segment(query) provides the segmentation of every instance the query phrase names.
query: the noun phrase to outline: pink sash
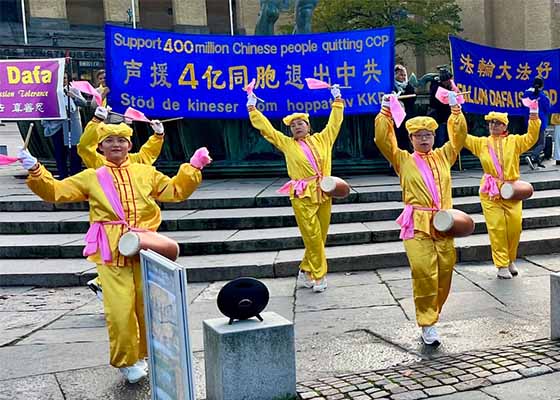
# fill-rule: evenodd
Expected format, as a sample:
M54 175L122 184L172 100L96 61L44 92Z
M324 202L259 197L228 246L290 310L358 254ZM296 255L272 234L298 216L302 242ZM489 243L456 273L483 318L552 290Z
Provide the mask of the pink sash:
M484 181L480 189L480 193L488 194L490 198L495 198L499 197L500 193L497 182L495 177L489 174L484 174L483 177ZM504 177L502 168L500 164L497 155L492 147L488 142L488 150L498 175L499 179L503 181Z
M105 166L96 170L96 175L103 191L107 199L111 205L115 213L120 219L116 221L97 221L92 223L85 236L86 245L83 251L83 256L89 256L96 253L100 250L103 262L107 263L112 261L112 252L110 248L108 238L105 230L104 225L124 225L128 228L130 228L126 221L123 207L118 194L114 185L113 179Z
M399 216L396 221L401 227L401 229L399 237L404 240L414 238L414 221L413 216L414 210L429 211L438 211L441 206L439 195L433 174L427 163L422 158L419 154L415 152L412 157L413 157L425 184L436 206L435 208L414 206L409 204L406 204L403 211Z
M309 182L317 178L322 176L322 175L318 167L314 156L309 146L306 142L302 140L297 141L316 174L315 176L297 180L291 180L284 184L277 192L285 194L290 194L290 189L293 188L294 192L298 197L303 194Z

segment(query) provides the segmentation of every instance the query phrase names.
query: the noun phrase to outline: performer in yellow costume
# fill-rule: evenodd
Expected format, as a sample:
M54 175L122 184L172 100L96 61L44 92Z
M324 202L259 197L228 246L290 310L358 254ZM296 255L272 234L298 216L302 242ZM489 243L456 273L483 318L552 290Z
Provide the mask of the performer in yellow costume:
M436 231L433 226L433 217L438 209L452 209L452 190L450 170L463 146L467 130L466 121L454 97L452 102L452 111L447 124L450 140L440 148L433 150L435 132L438 126L436 121L430 117L416 117L407 121L406 125L414 150L413 154L398 148L392 117L389 108L390 104L388 96L384 96L382 111L377 116L375 122L375 144L391 164L400 178L405 209L397 221L401 226L401 236L411 268L412 281L417 323L422 329L422 338L425 344L438 345L441 341L435 326L449 293L456 256L453 238Z
M288 174L291 180L279 190L283 193L289 193L296 220L305 246L305 253L300 265L298 277L305 287L312 288L314 292L323 292L327 287L326 275L328 270L325 252L325 244L330 223L332 201L331 197L322 192L319 186L321 177L331 175L332 148L337 137L343 120L344 105L338 85L333 85L331 92L334 98L332 109L327 126L319 133L311 134L308 114L300 113L291 114L283 119L284 124L289 126L293 137L289 137L274 128L266 117L255 107L257 99L253 93L249 94L247 104L251 123L262 135L268 141L284 154L286 160Z
M108 109L104 107L97 107L93 118L86 126L78 144L77 151L87 168L98 168L104 165L105 161L105 157L101 154L97 152L98 144L98 137L97 130L99 123L106 120L108 115ZM163 125L158 121L153 121L152 126L155 132L142 147L138 153L130 153L129 158L131 163L139 163L151 165L157 160L162 148L164 140L164 136Z
M538 139L541 122L537 110L531 110L528 125L528 133L521 135L512 135L507 133L508 117L507 113L491 112L484 119L489 122L490 137L476 137L469 134L465 142L465 147L480 159L484 173L481 180L480 197L491 245L493 262L498 269L497 276L502 279L509 279L518 274L518 270L514 262L517 257L517 253L522 227L522 202L518 200L506 200L501 198L500 189L505 181L516 181L520 175L519 166L520 155L532 148Z
M104 156L97 151L98 145L98 135L97 130L99 123L105 121L108 116L109 107L98 106L91 121L87 124L83 133L77 146L77 151L87 168L98 168L104 165L106 161ZM142 147L138 153L129 153L129 159L131 163L139 163L151 165L157 160L161 151L164 140L164 127L160 121L154 120L151 125L155 132ZM100 300L103 300L102 287L99 277L95 277L87 282L87 286L93 291Z
M176 176L171 178L159 172L152 166L130 162L128 152L132 145L130 141L132 129L125 124L111 125L100 123L98 127L99 150L105 155L105 165L97 170L89 169L61 181L57 180L26 150L21 150L18 156L29 173L27 183L31 190L46 201L58 203L88 201L90 210L90 229L87 234L84 255L97 265L97 270L103 284L105 316L110 340L110 364L120 369L129 382L134 383L147 376L147 365L144 359L147 355L141 273L138 256L125 258L118 251L119 238L131 228L136 228L156 231L161 223L161 213L156 201L167 202L184 201L201 183L201 169L211 161L205 148L196 151L189 164L182 164ZM106 195L109 186L113 192L113 201ZM120 202L120 213L114 202Z

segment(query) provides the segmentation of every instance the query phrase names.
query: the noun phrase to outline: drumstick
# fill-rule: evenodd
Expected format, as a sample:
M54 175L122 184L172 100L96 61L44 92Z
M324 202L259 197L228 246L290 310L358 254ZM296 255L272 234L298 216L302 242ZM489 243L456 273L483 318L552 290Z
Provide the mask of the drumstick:
M465 91L463 92L458 92L455 94L460 95L465 95L470 93L470 91Z
M174 117L176 118L165 119L160 121L161 123L174 121L183 119L185 117Z
M416 94L410 94L406 95L398 96L397 99L404 99L416 97Z
M33 130L34 123L32 122L31 122L28 129L25 139L23 147L24 150L26 150L28 146L30 140L31 134Z

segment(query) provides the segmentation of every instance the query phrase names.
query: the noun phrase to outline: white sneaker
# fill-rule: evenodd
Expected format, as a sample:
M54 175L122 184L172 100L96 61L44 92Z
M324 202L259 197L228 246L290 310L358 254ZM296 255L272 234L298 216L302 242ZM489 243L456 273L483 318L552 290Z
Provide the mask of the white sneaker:
M133 384L136 383L147 376L147 371L140 367L135 364L135 365L127 367L123 367L119 368L120 371L127 380L128 382Z
M441 339L434 325L430 326L424 327L422 327L422 335L421 335L423 342L427 345L432 345L436 346L440 345L441 341Z
M526 156L525 159L527 163L532 170L535 170L536 168L530 156Z
M139 359L134 365L135 367L139 367L146 371L148 371L149 366L147 361L144 359Z
M319 280L315 281L313 285L313 292L317 293L324 292L327 288L327 283L326 276L324 276Z
M298 282L303 286L306 288L313 288L315 283L305 271L299 270L298 275Z
M512 276L516 277L519 273L519 271L514 262L511 262L508 268L508 269Z
M98 278L97 277L87 282L87 286L93 291L100 301L103 301L103 297L102 288L98 282Z
M509 269L510 268L498 268L498 270L497 275L498 279L512 279L512 274Z

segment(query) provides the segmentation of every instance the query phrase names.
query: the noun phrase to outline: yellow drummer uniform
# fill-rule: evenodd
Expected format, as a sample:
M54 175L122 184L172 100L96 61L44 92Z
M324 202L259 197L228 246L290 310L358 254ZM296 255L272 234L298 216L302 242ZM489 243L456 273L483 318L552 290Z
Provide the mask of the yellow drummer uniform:
M100 122L91 120L86 126L77 146L77 151L87 168L99 168L105 164L105 157L96 151L99 143L97 130ZM129 158L131 163L138 163L151 165L156 161L160 154L164 140L164 135L160 135L153 133L146 143L141 147L139 153L130 153Z
M147 356L144 316L141 273L138 256L132 257L124 257L118 253L118 242L122 234L126 232L128 227L122 224L104 225L113 261L104 262L99 250L87 258L97 264L97 271L102 282L104 307L110 342L110 363L115 367L130 366ZM156 231L161 222L161 213L156 201L167 202L183 201L197 188L201 181L201 171L188 164L182 164L176 176L170 178L148 165L133 163L128 159L119 167L106 160L104 164L112 178L123 207L126 223L131 227L141 228ZM94 169L88 169L61 181L54 179L51 173L41 165L38 169L30 171L27 183L33 192L46 201L56 203L89 201L90 223L99 222L118 221L119 219L105 195ZM130 137L132 130L124 124L116 125L104 125L106 130L105 136L114 135ZM100 142L105 137L100 134ZM129 134L124 133L126 129L130 130Z
M375 144L394 168L400 179L404 204L414 208L413 215L414 232L413 237L404 240L404 246L410 263L417 322L420 327L431 326L437 322L442 308L449 294L454 266L456 262L456 254L453 238L435 231L433 227L433 220L437 207L425 183L412 154L407 151L398 148L393 122L389 111L384 109L377 116L375 122ZM467 130L466 121L459 108L453 108L447 124L450 140L443 146L427 153L417 153L427 164L433 175L442 209L452 209L452 199L451 168L463 146ZM407 128L410 134L423 130L435 131L437 124L431 117L417 117L407 121Z
M504 182L500 180L489 149L491 145L502 168L504 181L514 181L519 179L520 174L519 163L520 155L532 148L538 139L541 122L537 113L528 120L528 133L521 135L506 134L502 136L492 135L488 137L476 137L468 134L464 146L475 155L481 162L484 173L490 175L496 179L499 190ZM493 262L497 268L507 268L517 257L517 253L522 227L522 202L518 200L505 200L498 196L491 198L488 194L480 192L480 197L491 245ZM506 113L490 112L484 119L489 120L498 120L507 126L509 121ZM480 185L484 185L484 177L483 177Z
M266 117L254 107L249 113L252 125L259 130L263 137L284 154L286 161L288 174L292 182L306 182L305 187L301 193L297 194L294 185L290 189L290 198L297 224L301 233L305 246L305 253L299 269L309 273L313 279L320 280L327 272L327 262L325 252L325 244L330 223L332 201L331 197L322 192L319 186L320 180L297 141L275 129ZM321 132L309 135L302 139L311 150L322 176L327 176L331 175L332 148L340 130L343 120L344 101L340 99L335 99L332 104L332 108L327 125ZM307 114L297 113L283 119L285 124L289 125L292 119L299 118L307 119Z

